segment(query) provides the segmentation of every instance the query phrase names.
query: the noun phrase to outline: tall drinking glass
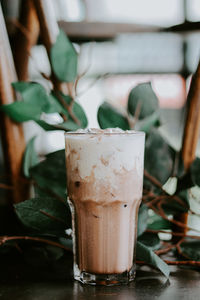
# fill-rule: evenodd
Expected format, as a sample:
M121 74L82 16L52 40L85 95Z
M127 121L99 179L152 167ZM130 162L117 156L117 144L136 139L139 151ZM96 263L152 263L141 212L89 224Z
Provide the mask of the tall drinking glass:
M137 131L122 131L119 129L108 129L104 130L94 129L82 130L75 132L69 132L65 134L66 152L67 180L68 200L72 214L74 265L74 278L86 284L92 284L111 285L127 283L135 278L135 265L134 261L137 226L138 209L141 201L143 184L143 169L145 133Z

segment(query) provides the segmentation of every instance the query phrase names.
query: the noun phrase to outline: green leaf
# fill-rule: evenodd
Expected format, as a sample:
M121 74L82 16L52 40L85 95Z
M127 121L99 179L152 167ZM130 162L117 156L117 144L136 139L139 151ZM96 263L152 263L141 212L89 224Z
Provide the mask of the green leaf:
M143 119L149 116L155 112L158 108L158 100L153 90L150 82L146 82L148 83L143 83L138 85L134 88L131 91L129 95L128 102L128 111L131 115L135 115L137 109L139 109L140 113L139 114L139 119Z
M63 107L62 106L58 101L54 95L52 92L48 97L49 106L48 109L47 108L45 112L48 113L61 113L63 111Z
M148 224L148 229L155 230L171 230L172 228L172 223L170 221L166 220L161 217L157 215L154 217L154 221L152 223Z
M53 70L57 78L61 81L66 82L70 82L74 81L77 75L77 67L78 59L77 54L72 44L64 32L64 31L60 30L60 32L54 45L52 46L50 54Z
M200 241L187 241L189 242L184 242L180 244L180 247L183 254L184 255L188 257L188 259L196 261L200 261Z
M21 91L23 101L17 101L11 104L2 106L2 110L8 114L12 119L18 122L24 122L29 120L33 120L40 126L45 130L58 130L73 131L78 129L87 127L88 123L87 118L83 109L80 105L69 96L63 95L61 92L60 95L67 106L71 106L72 113L76 119L75 121L65 107L60 103L58 99L54 93L48 95L45 89L40 84L31 82L17 82L12 84L17 91ZM59 124L49 124L39 118L43 112L46 113L63 113L67 117L67 121Z
M147 133L149 133L153 126L154 127L159 127L161 124L159 118L159 114L157 110L156 112L140 121L137 122L135 126L135 130L138 130L143 131Z
M102 129L119 127L120 128L124 130L129 130L130 128L129 124L128 119L124 116L108 103L106 102L105 102L99 107L97 116L99 125Z
M56 195L64 200L66 200L66 180L65 159L65 152L64 150L61 150L54 152L47 155L45 160L41 162L37 165L30 169L30 172L31 176L36 182L38 186L47 191L47 195Z
M195 180L196 179L192 178L192 174L190 170L188 170L190 171L186 173L180 178L178 178L177 185L177 192L181 191L186 190L194 186L195 186ZM198 177L198 174L197 175Z
M175 154L178 155L178 165L177 172L176 176L180 178L181 177L185 175L185 171L184 164L182 156L182 153L180 152Z
M188 211L190 207L188 195L188 191L186 190L185 190L176 194L176 195L180 200L173 199L166 204L165 204L162 206L166 214L174 214L179 213L188 212Z
M200 186L200 158L196 158L192 164L190 168L191 177L193 184L193 185L197 185Z
M44 198L48 196L47 193L47 191L46 190L41 188L37 185L34 185L34 197L37 198Z
M83 128L87 127L88 123L86 115L81 105L75 101L69 96L68 95L60 94L63 99L66 103L68 106L72 105L71 110L72 108L72 112L76 118L77 118L80 123L79 125L75 123L75 122L70 115L68 111L68 110L63 107L63 111L62 109L63 114L65 114L69 120L69 121L74 122L76 126L80 126L77 128ZM74 130L76 130L75 128Z
M71 219L68 206L62 202L57 200L53 198L34 198L14 205L15 209L17 215L20 220L25 226L40 232L59 231L65 230L69 227L71 223Z
M70 120L59 124L50 124L42 120L35 120L36 123L45 130L48 131L57 130L74 131L80 128L80 126L78 126L75 122Z
M25 122L30 120L34 120L35 118L39 118L41 113L41 107L37 106L37 102L34 107L29 104L30 103L26 103L23 101L17 101L11 104L1 106L1 109L13 120L17 122Z
M33 137L28 143L26 147L26 148L23 159L23 172L26 177L28 177L30 176L29 171L29 169L38 163L39 161L37 153L36 154L34 146L35 138L37 137Z
M59 248L51 245L46 245L45 248L47 252L48 257L50 261L56 261L61 258L64 254L64 249Z
M40 268L44 268L49 269L49 267L53 267L55 263L55 261L59 260L63 255L64 254L64 250L60 248L49 245L41 245L35 244L30 246L25 249L23 257L25 262L29 267Z
M142 203L139 209L138 217L138 221L137 234L138 237L144 233L147 228L148 220L148 207L144 204Z
M151 232L146 232L142 234L138 239L138 241L145 245L146 246L151 250L158 250L160 247L160 240L158 236L158 234L150 233Z
M180 203L181 206L185 208L185 212L186 210L187 212L190 207L190 203L189 199L188 190L185 190L181 191L178 193L175 194L181 199L183 203L182 204Z
M64 237L59 237L59 242L63 245L67 247L72 250L73 250L73 242L71 238L66 238L66 236Z
M12 85L15 90L16 91L22 93L26 91L26 90L30 88L30 86L33 86L31 85L35 83L33 82L28 82L20 81L18 82L13 82Z
M57 101L53 101L52 97L48 95L44 87L37 83L29 82L19 82L12 84L16 90L21 92L22 97L22 101L16 101L12 104L4 105L1 108L10 118L17 122L23 122L31 120L39 119L42 112L48 113L51 112L59 112L61 107L58 107Z
M163 185L165 183L170 176L172 171L173 165L174 150L170 147L156 129L155 129L150 132L150 133L146 141L145 154L145 168L148 172L150 174L160 181Z
M162 260L162 259L146 246L138 241L137 243L136 250L136 256L137 260L141 260L146 262L146 263L155 267L161 271L168 279L170 272L168 265Z
M188 189L196 185L196 181L198 181L198 179L200 184L200 178L198 170L200 165L200 159L198 158L196 158L190 167L189 171L186 171L184 167L184 164L181 152L177 153L179 154L178 158L179 158L178 162L177 173L178 180L177 185L177 192Z
M153 192L155 195L160 195L162 194L162 190L151 182L145 175L143 181L143 186L145 190Z
M17 90L21 92L21 94L23 101L19 101L20 104L22 104L26 103L27 105L34 106L38 106L38 109L40 109L40 111L47 112L49 108L48 95L46 90L41 84L33 82L19 82L13 84L15 89L17 86ZM29 107L29 109L32 109L32 107Z

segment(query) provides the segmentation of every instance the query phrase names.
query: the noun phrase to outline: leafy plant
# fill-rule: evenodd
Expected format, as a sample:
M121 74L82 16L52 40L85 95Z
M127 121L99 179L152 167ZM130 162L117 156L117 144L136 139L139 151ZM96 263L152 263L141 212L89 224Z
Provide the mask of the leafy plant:
M106 101L99 107L97 117L100 128L118 127L124 130L135 129L144 130L146 135L144 193L142 204L139 211L138 230L137 257L138 263L145 263L157 268L167 277L169 276L169 268L167 264L186 264L200 266L199 253L195 251L199 244L199 237L179 234L181 238L176 242L167 244L159 234L177 236L173 229L175 225L186 228L186 224L178 223L171 217L181 212L189 212L195 214L190 209L188 197L188 189L193 186L200 186L199 165L199 158L195 160L188 172L184 173L183 168L173 169L177 154L162 136L159 129L160 124L158 100L149 82L134 87L129 94L126 115L120 112ZM47 155L40 163L34 148L34 138L29 141L24 155L23 166L23 172L33 185L35 197L15 205L16 214L24 226L24 231L27 236L14 237L0 237L0 244L9 246L9 241L26 239L40 242L68 250L72 247L66 246L65 230L71 227L71 220L70 211L66 199L66 178L64 149ZM74 95L67 95L57 90L54 85L53 90L46 90L40 83L28 82L15 82L12 87L21 94L21 101L0 107L6 114L16 122L24 122L32 120L47 131L56 130L72 131L81 128L85 128L88 124L86 114ZM73 46L62 30L51 50L51 63L54 74L60 82L75 82L77 75L77 54ZM46 116L52 113L59 113L63 122L56 124L51 124L46 121ZM173 249L177 251L173 253L178 257L178 261L164 261L159 256L166 254ZM165 183L176 178L177 185L172 194L165 189Z
M61 29L56 42L53 46L51 50L51 60L54 72L58 79L63 82L71 82L75 80L77 76L77 62L78 64L77 54L73 46L66 35L65 34Z

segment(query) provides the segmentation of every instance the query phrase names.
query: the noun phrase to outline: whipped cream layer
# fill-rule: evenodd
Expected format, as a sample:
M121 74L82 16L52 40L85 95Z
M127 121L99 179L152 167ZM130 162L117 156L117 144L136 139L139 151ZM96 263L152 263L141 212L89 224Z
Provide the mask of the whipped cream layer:
M96 129L78 130L78 131L66 134L66 157L70 156L70 160L71 172L77 169L81 179L86 179L92 175L98 180L112 180L118 172L135 170L140 178L143 176L143 154L145 133L141 132L131 131L126 131L117 128L113 129L105 129L107 130Z

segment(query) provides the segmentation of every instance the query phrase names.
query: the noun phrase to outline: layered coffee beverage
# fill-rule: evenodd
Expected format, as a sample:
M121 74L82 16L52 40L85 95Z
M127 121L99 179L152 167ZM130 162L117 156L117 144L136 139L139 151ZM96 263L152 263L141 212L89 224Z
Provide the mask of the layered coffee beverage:
M134 278L135 271L134 260L134 249L136 241L137 221L138 209L141 201L143 184L143 175L144 145L145 135L143 132L131 131L123 131L120 129L108 129L104 130L96 129L89 129L70 132L65 134L66 148L67 184L68 198L72 213L74 252L74 278L84 283L112 285L111 284L127 283Z

